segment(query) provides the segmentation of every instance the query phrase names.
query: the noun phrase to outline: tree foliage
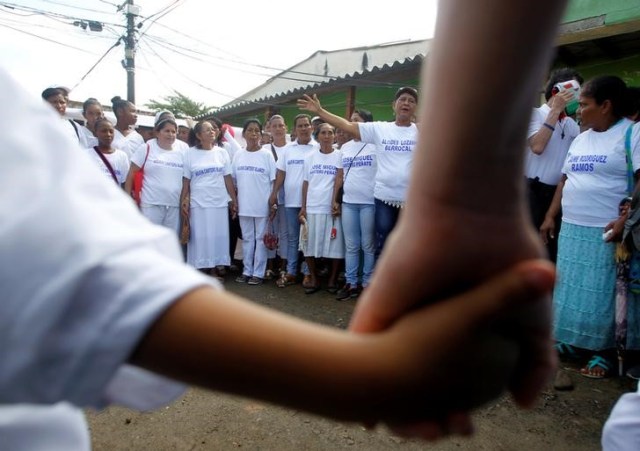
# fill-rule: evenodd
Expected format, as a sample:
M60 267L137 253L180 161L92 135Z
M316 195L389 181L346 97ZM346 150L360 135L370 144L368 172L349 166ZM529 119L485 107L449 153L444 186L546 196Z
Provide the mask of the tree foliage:
M144 105L150 109L156 111L167 110L172 112L177 117L195 117L210 111L215 108L193 100L178 91L174 91L174 94L163 97L161 102L153 99Z

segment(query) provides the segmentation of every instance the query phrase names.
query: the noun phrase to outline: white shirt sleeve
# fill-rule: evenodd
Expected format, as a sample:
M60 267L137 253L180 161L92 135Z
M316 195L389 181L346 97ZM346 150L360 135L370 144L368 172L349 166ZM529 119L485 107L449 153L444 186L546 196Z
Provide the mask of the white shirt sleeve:
M637 451L640 447L640 393L634 392L625 394L618 400L604 426L602 438L602 447L603 451Z
M175 300L196 287L215 283L183 264L179 246L171 231L151 224L139 213L131 200L112 182L103 177L87 155L65 135L62 123L42 103L31 97L4 72L0 70L0 120L13 124L0 137L0 189L4 193L0 200L5 214L0 215L0 285L4 289L0 307L0 404L25 403L43 404L67 401L79 406L102 406L105 401L105 390L151 325ZM32 142L48 142L46 147L34 146Z

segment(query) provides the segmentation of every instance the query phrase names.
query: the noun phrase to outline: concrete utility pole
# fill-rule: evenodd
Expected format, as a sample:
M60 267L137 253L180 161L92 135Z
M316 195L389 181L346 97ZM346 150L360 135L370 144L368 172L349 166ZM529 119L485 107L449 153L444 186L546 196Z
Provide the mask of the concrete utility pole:
M125 55L124 66L127 73L127 100L135 104L135 49L136 45L135 34L135 18L139 13L139 7L135 6L133 0L127 0L125 6L125 12L127 19L127 34L125 40Z

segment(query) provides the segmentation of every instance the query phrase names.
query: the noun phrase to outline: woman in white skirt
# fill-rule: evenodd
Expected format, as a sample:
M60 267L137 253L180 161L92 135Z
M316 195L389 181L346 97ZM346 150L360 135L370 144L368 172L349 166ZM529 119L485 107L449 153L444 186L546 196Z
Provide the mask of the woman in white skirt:
M258 285L262 283L265 275L268 256L268 251L263 241L269 214L269 207L268 202L276 172L275 160L271 154L263 149L260 144L262 128L261 123L256 119L248 119L245 123L243 129L243 136L246 142L246 148L236 153L233 159L233 173L237 189L238 203L238 211L242 235L243 257L243 274L236 278L236 282Z
M216 124L206 121L201 121L190 131L189 142L191 146L184 154L183 179L180 204L183 229L189 231L188 237L183 236L182 242L187 241L187 263L222 280L215 267L230 265L228 246L229 238L228 209L234 217L237 212L237 203L235 189L233 185L231 163L227 152L216 144L220 130Z
M302 207L299 215L300 223L307 223L308 235L305 249L302 249L310 272L312 286L305 288L305 294L311 294L317 292L320 288L320 283L317 276L316 265L316 258L324 258L332 260L331 268L328 283L328 290L334 294L337 290L337 276L340 260L344 259L345 251L344 240L340 216L332 214L332 196L337 170L341 157L341 152L333 147L335 135L334 127L325 122L318 127L317 139L320 144L320 149L313 152L305 159L304 168L304 179L302 189Z

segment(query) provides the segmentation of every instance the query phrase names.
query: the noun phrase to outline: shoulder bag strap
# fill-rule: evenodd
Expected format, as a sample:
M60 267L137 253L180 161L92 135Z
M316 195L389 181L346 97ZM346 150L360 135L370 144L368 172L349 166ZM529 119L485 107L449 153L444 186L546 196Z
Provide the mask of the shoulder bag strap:
M278 161L278 157L274 147L272 143L270 145L273 156L276 162Z
M366 147L367 143L366 142L356 154L351 161L348 168L347 167L347 171L344 177L343 184L346 179L351 168L355 159L360 154L362 150Z
M633 195L635 189L635 185L633 165L631 151L631 138L633 127L636 124L631 124L626 131L625 136L625 148L627 168L628 190L629 196Z
M78 138L79 139L80 139L78 127L75 121L71 119L68 119L68 120L74 129L75 132Z
M147 148L145 158L142 165L140 169L142 170L145 167L148 156L149 155L150 147L149 143L147 143L146 146Z
M117 177L113 168L108 160L104 155L99 149L96 145L93 148L95 152L96 152L103 162L111 174L112 177L116 183L117 184L119 184Z

